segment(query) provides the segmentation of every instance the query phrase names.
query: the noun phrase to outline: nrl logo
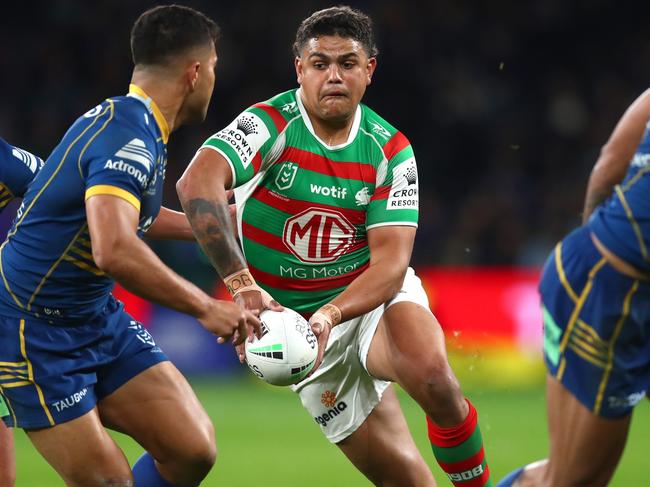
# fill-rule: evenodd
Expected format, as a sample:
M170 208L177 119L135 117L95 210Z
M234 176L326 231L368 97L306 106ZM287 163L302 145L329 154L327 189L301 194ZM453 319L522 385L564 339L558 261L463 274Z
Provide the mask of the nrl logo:
M378 123L376 122L370 122L372 126L372 131L386 139L390 138L390 132L384 127Z
M297 103L294 101L295 102L290 102L285 104L281 107L281 111L283 112L292 113L296 111L297 107Z
M298 168L298 164L291 162L285 162L280 169L276 177L275 182L278 189L283 190L289 189L292 185L295 179L297 172Z
M237 120L237 130L241 131L246 136L253 134L258 134L257 125L252 117L243 116Z

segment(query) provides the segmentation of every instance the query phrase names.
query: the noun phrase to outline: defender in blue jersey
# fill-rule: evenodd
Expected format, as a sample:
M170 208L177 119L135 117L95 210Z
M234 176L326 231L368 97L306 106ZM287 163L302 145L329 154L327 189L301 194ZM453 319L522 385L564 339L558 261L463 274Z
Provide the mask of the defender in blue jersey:
M548 459L519 469L501 481L500 486L606 486L610 481L624 448L634 406L645 397L650 385L650 203L650 89L633 103L623 116L603 150L591 174L586 197L583 226L574 231L555 247L545 266L540 285L543 308L545 339L544 345L545 361L548 369L547 394L551 451Z
M84 114L71 126L28 189L13 226L0 250L0 361L3 367L0 384L10 412L6 424L24 428L33 444L69 485L196 485L206 476L215 459L215 446L212 424L187 382L156 345L150 334L110 295L114 279L134 293L196 317L206 329L218 335L223 343L237 332L241 342L253 328L259 333L259 320L232 302L216 301L168 269L139 237L158 219L169 134L181 125L204 120L215 81L217 25L201 13L187 7L167 6L147 10L135 23L130 38L135 67L128 95L109 98ZM131 471L125 457L102 426L106 425L130 435L147 450ZM187 236L170 222L158 234Z
M42 167L43 163L42 159L24 150L9 144L4 139L0 138L0 212L15 198L22 198L38 170ZM10 429L5 426L4 422L0 421L0 485L10 487L14 485L15 479L15 457L13 445L13 436ZM0 392L0 418L10 415L9 411ZM0 366L0 371L4 372L4 366Z

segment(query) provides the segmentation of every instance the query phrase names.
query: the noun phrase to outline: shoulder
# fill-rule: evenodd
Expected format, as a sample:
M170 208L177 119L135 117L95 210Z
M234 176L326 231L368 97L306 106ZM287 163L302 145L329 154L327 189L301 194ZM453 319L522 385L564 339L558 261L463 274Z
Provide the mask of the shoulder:
M361 125L360 127L366 135L372 137L381 148L386 158L390 159L405 148L410 146L410 142L407 137L394 126L387 121L366 105L361 104L362 114Z
M282 132L290 121L301 115L296 100L296 88L276 95L270 99L257 103L250 107L248 111L256 114L262 118L266 122L271 122L278 133Z

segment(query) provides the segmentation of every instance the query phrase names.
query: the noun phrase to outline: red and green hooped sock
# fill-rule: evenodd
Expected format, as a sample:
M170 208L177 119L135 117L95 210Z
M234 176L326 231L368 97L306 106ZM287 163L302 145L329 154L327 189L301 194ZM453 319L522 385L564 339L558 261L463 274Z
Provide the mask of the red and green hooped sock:
M484 452L483 441L478 423L477 411L471 403L466 398L469 408L469 412L465 420L457 426L448 428L442 428L433 423L431 419L427 417L429 439L431 443L432 449L437 461L455 487L491 487L490 474Z

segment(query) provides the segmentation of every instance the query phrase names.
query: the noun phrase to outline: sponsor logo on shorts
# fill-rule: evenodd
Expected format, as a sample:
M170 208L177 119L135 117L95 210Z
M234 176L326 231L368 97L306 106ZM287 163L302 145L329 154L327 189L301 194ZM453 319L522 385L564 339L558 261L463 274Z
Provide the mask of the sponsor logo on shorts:
M87 393L87 387L81 390L60 401L57 401L51 404L57 410L55 411L60 412L66 409L72 407L79 403L85 397Z
M138 322L134 320L131 320L128 328L134 331L138 340L145 344L152 346L156 345L154 340L151 334Z
M332 421L334 418L347 409L347 404L343 401L339 401L337 404L337 398L335 392L327 390L321 396L321 403L329 408L326 412L318 416L314 417L314 420L323 427L327 427L329 421Z
M447 475L449 479L453 482L460 482L470 480L481 476L484 472L483 465L479 465L471 469L460 472L448 473Z
M633 407L641 401L646 395L646 391L638 391L640 392L635 392L626 396L609 396L607 400L608 400L608 405L610 409L617 409Z

